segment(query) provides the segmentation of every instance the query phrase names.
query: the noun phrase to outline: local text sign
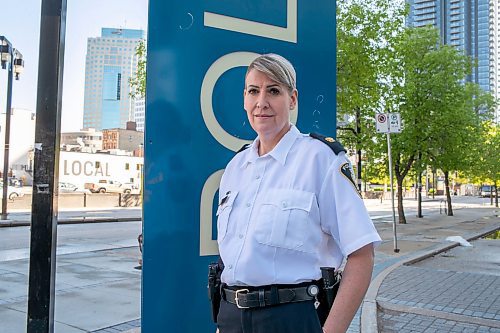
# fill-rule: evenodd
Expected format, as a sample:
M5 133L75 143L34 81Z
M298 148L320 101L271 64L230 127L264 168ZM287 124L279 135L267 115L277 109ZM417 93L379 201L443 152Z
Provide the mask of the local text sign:
M149 0L149 20L146 112L143 283L142 332L210 332L214 330L207 295L207 264L216 259L217 250L215 209L219 182L225 166L238 149L255 138L243 108L244 74L249 63L261 53L278 53L289 59L296 66L300 104L292 118L302 132L320 132L331 136L335 135L335 73L335 2L330 0L228 1L180 1Z

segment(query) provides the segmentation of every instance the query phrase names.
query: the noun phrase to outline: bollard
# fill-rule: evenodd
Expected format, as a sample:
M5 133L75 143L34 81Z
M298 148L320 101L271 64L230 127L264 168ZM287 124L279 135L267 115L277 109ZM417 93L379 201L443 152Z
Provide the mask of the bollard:
M119 199L119 201L118 206L121 207L122 198L122 194L120 192L118 197Z
M83 195L83 207L87 207L87 193L84 192Z

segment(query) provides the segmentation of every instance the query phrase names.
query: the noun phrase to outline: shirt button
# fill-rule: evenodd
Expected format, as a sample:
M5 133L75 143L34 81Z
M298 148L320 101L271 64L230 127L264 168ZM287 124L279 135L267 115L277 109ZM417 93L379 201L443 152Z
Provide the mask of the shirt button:
M260 179L260 175L258 175L254 178L259 179Z
M240 234L239 237L241 239L244 237L243 234Z
M233 266L231 264L227 267L230 269L232 269Z
M247 203L246 205L247 207L251 207L251 203Z
M282 207L285 208L287 207L287 202L283 201L282 203Z

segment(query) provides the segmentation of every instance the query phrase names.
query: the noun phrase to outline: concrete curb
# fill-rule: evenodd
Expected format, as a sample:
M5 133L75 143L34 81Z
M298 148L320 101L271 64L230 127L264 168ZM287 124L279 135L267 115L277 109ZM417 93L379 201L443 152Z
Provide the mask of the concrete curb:
M142 218L138 217L131 217L127 218L100 218L84 219L86 218L70 219L58 220L58 224L75 224L98 223L122 222L133 222L142 221ZM11 227L30 226L32 222L28 221L23 221L5 220L4 222L0 221L0 228L5 227Z
M449 250L460 245L458 242L452 242L448 244L439 244L428 249L422 250L402 259L398 262L388 267L378 274L376 278L372 281L364 299L361 310L360 331L362 333L379 333L378 326L377 313L379 305L376 300L380 286L386 277L394 270L403 265L410 265ZM467 241L471 241L480 238L500 229L500 222L494 225L483 229L477 233L467 235L464 237Z

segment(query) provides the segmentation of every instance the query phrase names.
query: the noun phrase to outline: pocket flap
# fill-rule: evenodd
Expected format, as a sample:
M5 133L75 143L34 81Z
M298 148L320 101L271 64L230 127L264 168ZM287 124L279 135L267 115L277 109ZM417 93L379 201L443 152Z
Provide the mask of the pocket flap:
M263 200L262 205L269 204L279 207L281 210L298 209L310 212L314 199L314 193L305 191L288 189L270 189L266 194Z

